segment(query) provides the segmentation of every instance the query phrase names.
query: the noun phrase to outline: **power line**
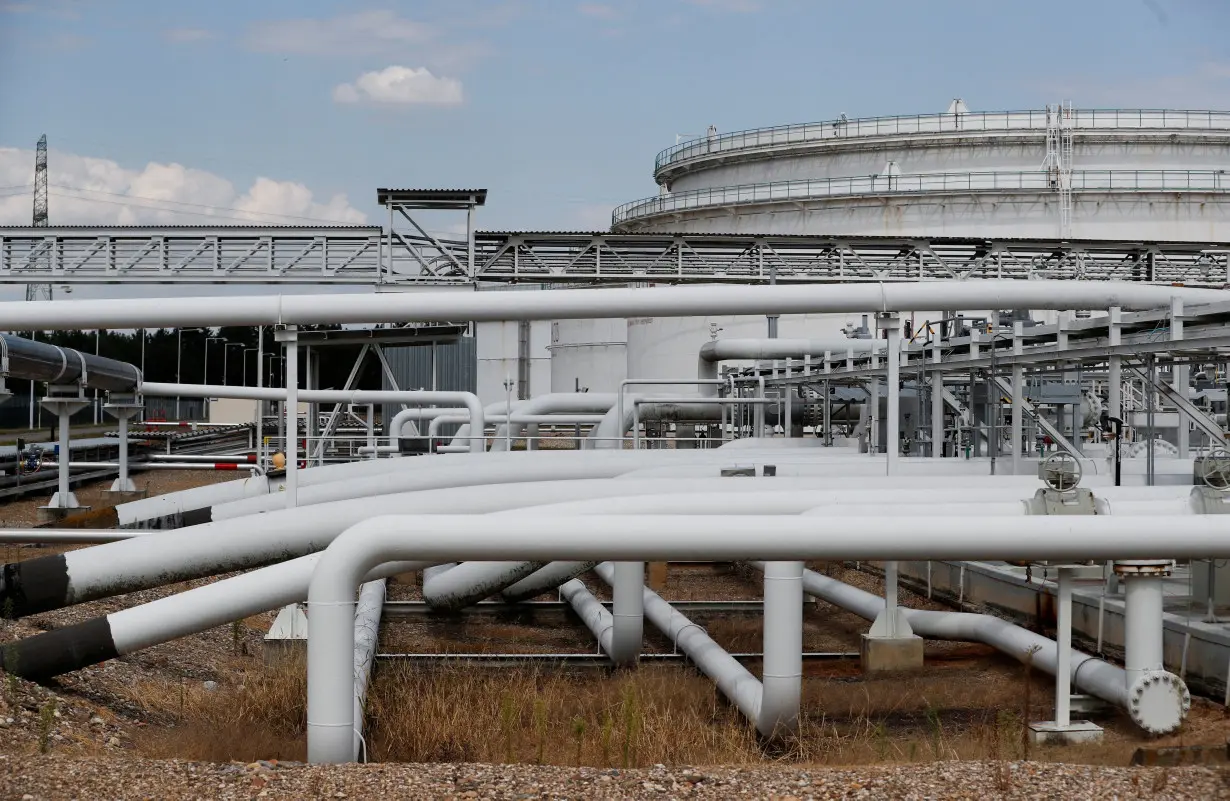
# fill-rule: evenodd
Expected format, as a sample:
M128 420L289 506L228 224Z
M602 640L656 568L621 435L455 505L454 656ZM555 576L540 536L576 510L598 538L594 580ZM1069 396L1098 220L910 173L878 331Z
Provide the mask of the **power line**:
M162 205L174 205L213 211L227 211L236 213L324 223L338 223L342 221L296 215L290 215L271 212L250 211L231 207L224 207L173 200L132 195L56 184L50 185L56 189L82 193L106 195L110 197L121 198L126 200L141 201ZM205 215L195 212L199 216L224 216L215 214ZM138 202L130 205L143 205ZM240 217L231 219L246 219ZM99 200L95 202L109 202ZM84 200L89 198L78 198Z

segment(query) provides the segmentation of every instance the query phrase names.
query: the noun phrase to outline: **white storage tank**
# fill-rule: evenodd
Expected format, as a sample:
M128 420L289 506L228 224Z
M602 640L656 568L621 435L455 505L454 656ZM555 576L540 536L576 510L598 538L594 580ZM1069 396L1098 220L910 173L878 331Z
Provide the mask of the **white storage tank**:
M550 364L551 365L551 392L575 392L579 386L582 391L599 392L618 392L621 381L627 376L627 321L622 318L601 318L597 319L567 320L556 321L551 324Z
M649 317L627 319L627 377L634 379L658 379L695 378L698 373L698 353L704 344L715 339L767 338L768 320L762 316L717 315L705 317L671 318ZM859 314L817 314L813 315L782 315L778 323L778 338L838 339L843 337L842 328L857 328L862 322ZM694 395L699 391L696 384L633 387L629 390L646 395ZM748 363L731 361L723 365L735 365ZM874 331L874 320L867 323Z
M1230 157L1230 112L1210 110L1087 109L1065 105L1031 110L976 112L957 99L942 113L824 121L707 135L675 145L657 155L654 174L660 192L614 209L612 232L656 232L1054 238L1099 238L1142 241L1230 239L1230 185L1224 169Z
M505 386L505 380L512 382L511 396L514 400L527 398L548 392L551 381L551 371L549 346L551 326L550 321L533 321L529 322L504 321L500 322L478 322L475 327L477 366L476 391L484 406L507 399L508 391Z

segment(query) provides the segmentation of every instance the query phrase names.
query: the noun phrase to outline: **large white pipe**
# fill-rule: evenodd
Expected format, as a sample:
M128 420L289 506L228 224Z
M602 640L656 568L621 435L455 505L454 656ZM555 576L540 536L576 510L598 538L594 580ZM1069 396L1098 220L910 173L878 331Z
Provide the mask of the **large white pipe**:
M0 318L13 330L52 328L66 330L277 325L383 323L603 318L607 317L790 314L923 310L936 308L967 309L1144 309L1168 307L1172 298L1182 298L1186 309L1226 299L1222 291L1110 281L1008 280L975 280L971 281L895 282L829 285L709 286L556 290L551 292L449 292L153 298L137 301L126 299L55 300L32 305L19 302L0 303Z
M515 603L533 598L545 592L571 582L577 576L593 568L598 563L594 561L554 561L542 567L523 579L505 588L501 593L501 598L506 602ZM604 645L604 650L610 651Z
M1030 658L1035 667L1054 675L1058 664L1058 649L1055 641L991 615L954 612L901 609L914 633L928 639L950 640L985 643L1011 657L1023 661ZM1070 668L1073 685L1084 691L1129 710L1137 724L1153 729L1165 729L1156 725L1169 719L1178 723L1186 711L1185 687L1173 697L1173 703L1168 709L1163 692L1163 702L1158 709L1146 710L1132 706L1125 670L1101 659L1073 650L1070 655ZM885 599L809 570L804 570L803 586L806 593L872 621L884 609ZM751 561L751 565L763 569L763 563Z
M696 625L650 589L641 586L644 611L654 625L674 642L702 672L712 679L725 696L767 737L779 736L796 730L800 707L802 662L802 562L769 563L764 582L763 679L759 680ZM616 567L606 563L595 567L595 573L617 591L620 578Z
M643 643L644 589L644 561L620 561L613 564L611 585L613 594L612 613L613 627L610 654L612 661L618 666L635 665L639 658Z
M612 632L614 627L612 614L586 587L584 583L578 579L573 578L564 582L559 588L561 598L571 606L581 620L593 634L603 652L611 655Z
M663 469L668 474L681 468L688 473L677 478L717 478L721 467L771 463L778 466L779 477L788 472L808 476L796 467L800 464L825 464L825 452L741 452L736 455L715 450L595 451L546 451L530 453L491 453L481 456L470 454L451 457L443 467L438 460L407 459L388 461L389 468L380 471L380 464L369 462L353 463L354 476L333 472L328 483L315 480L300 489L299 507L345 499L443 487L501 483L612 477L617 475L655 477L657 473L640 474L634 471ZM241 501L213 506L210 518L215 521L273 510L281 506L277 497L251 497ZM867 459L843 463L842 475L825 479L835 488L863 484L861 467L868 467ZM913 475L901 479L903 486L927 487L942 484L951 485L951 481L937 475ZM1011 477L969 476L962 481L1017 481L1036 489L1036 479L1029 476ZM1084 484L1095 486L1100 477L1090 476ZM823 467L825 474L836 468ZM872 469L875 478L883 478Z
M457 516L391 516L368 519L338 536L321 557L309 587L308 698L308 759L314 762L347 761L353 745L352 671L354 592L366 573L378 565L411 555L429 562L476 559L534 561L592 559L623 561L724 561L875 560L894 559L1071 561L1092 559L1227 558L1230 549L1222 524L1210 515L1166 519L1167 538L1158 540L1156 520L1141 518L1110 519L1093 516L1009 517L997 520L997 537L991 538L964 518L924 518L904 530L895 519L861 518L859 537L817 537L814 521L802 517L630 516L496 518L482 515Z
M616 403L616 396L612 393L550 393L532 398L518 405L511 417L511 421L498 429L492 443L492 452L507 450L508 439L518 439L523 432L524 424L519 419L519 415L537 416L559 413L607 413Z
M1128 575L1123 577L1125 588L1125 641L1124 646L1125 675L1124 690L1146 674L1164 669L1163 661L1164 579L1157 575Z
M31 679L45 679L209 629L306 599L308 584L320 554L312 554L208 584L72 625L64 626L8 644L0 652L0 666L9 672ZM381 565L363 578L370 581L430 567L428 563L403 562Z
M297 400L307 403L338 403L359 404L382 403L431 404L465 406L478 427L484 422L483 407L477 396L471 392L419 390L308 390L297 390ZM231 398L259 400L286 400L289 394L288 388L203 385L145 382L141 386L141 393L148 396ZM470 438L471 451L476 453L485 451L485 441L480 434Z
M446 571L434 571L423 576L422 597L429 607L439 609L459 609L484 599L525 578L541 567L542 563L519 561L469 561L451 568Z
M362 735L366 695L379 637L379 630L386 593L386 579L377 579L363 584L360 589L354 621L355 645L353 656L353 696L355 728L353 760L358 760L361 753L360 748L364 743Z
M607 480L575 480L585 473L580 465L546 474L553 482L489 484L493 480L532 481L526 474L528 465L520 471L494 471L488 461L514 466L521 454L456 457L462 468L437 468L419 484L420 489L439 489L359 498L291 510L280 508L246 519L220 520L169 531L134 542L120 542L7 564L0 568L0 605L12 601L12 615L22 616L177 581L257 566L323 549L340 531L372 515L397 513L485 513L579 498L726 489L731 493L749 493L765 488L760 479L706 479L681 481L612 482ZM800 489L810 485L786 479L771 479L773 488ZM619 454L613 453L582 461L597 464L610 461L618 469ZM610 476L607 470L595 470L600 479ZM568 464L569 460L528 460ZM484 485L481 494L472 488L477 484Z

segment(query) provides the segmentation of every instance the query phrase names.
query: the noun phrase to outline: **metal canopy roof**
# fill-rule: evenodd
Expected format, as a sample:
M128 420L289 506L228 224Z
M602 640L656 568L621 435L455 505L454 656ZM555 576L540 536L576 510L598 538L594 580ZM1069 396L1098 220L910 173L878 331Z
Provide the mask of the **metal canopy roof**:
M395 205L423 208L444 208L456 206L481 206L485 204L487 189L409 189L377 188L377 202L382 206Z

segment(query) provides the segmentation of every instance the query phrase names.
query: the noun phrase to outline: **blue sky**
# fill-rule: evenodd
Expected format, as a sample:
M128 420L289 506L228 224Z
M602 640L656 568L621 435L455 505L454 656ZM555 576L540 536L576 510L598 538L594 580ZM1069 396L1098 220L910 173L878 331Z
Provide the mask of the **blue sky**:
M974 110L1033 108L1068 98L1080 107L1230 108L1229 5L1222 0L926 0L640 0L597 2L468 0L370 3L271 0L194 3L136 0L0 0L0 224L27 221L31 149L42 132L52 144L52 222L199 222L203 205L219 214L286 222L301 218L380 221L374 187L488 187L491 198L478 217L481 228L604 228L612 206L653 193L653 155L685 134L833 118L940 111L957 95Z

